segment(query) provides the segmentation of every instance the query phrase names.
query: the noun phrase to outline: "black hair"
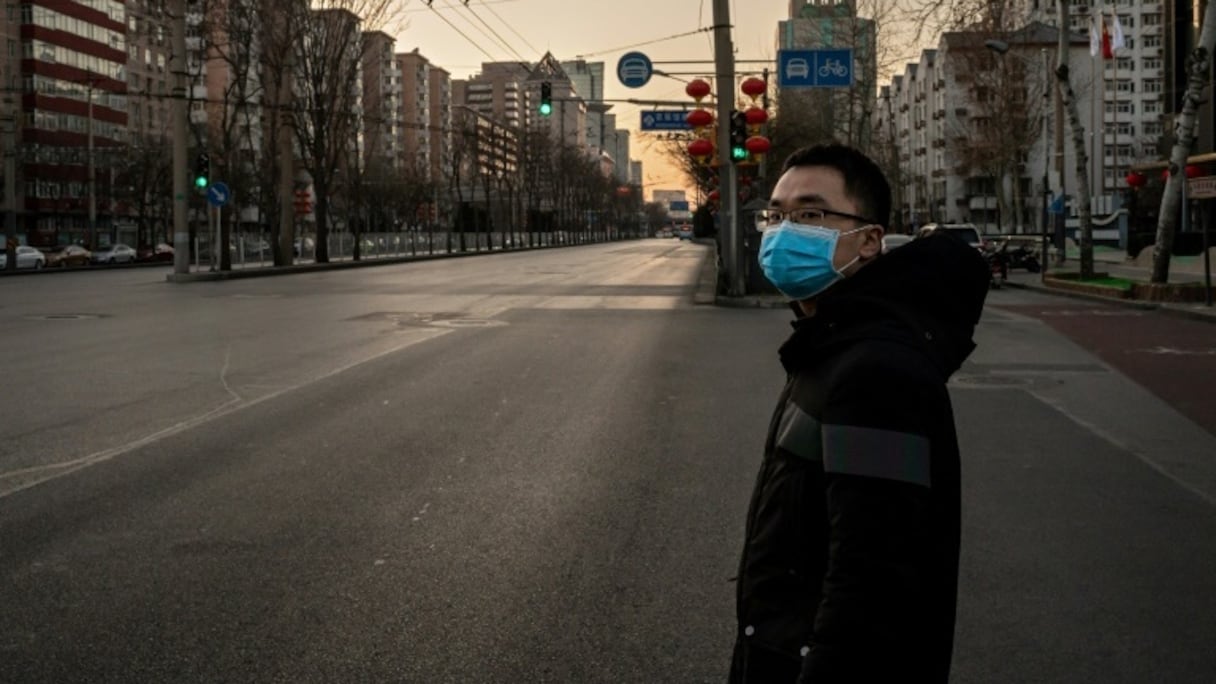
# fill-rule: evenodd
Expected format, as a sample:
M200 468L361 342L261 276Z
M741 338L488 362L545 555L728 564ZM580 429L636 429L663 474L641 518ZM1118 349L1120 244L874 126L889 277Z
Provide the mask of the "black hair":
M858 204L859 213L885 228L889 225L891 208L891 188L879 166L865 154L852 147L834 142L808 146L798 149L787 157L782 166L782 173L796 167L809 166L824 166L838 170L843 175L846 195Z

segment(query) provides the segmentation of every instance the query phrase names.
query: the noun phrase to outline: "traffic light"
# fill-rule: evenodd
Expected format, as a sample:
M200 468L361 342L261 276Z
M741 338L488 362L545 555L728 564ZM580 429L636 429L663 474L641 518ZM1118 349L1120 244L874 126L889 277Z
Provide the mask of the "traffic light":
M748 135L746 116L742 111L732 110L730 117L730 158L732 162L738 163L748 161L749 153L746 147Z
M200 153L196 159L193 183L196 189L202 190L207 188L209 184L209 156L205 153Z
M550 82L545 81L541 83L541 92L539 109L539 113L543 116L549 116L552 112L552 88Z

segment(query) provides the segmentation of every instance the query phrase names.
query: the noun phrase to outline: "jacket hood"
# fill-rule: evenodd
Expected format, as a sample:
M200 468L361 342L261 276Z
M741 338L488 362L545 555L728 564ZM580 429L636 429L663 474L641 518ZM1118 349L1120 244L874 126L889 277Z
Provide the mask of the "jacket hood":
M939 234L920 238L881 256L818 296L815 315L794 321L795 333L781 349L781 359L788 372L799 365L811 350L822 352L821 346L847 343L867 338L885 338L914 343L930 354L945 378L957 370L974 348L973 331L981 316L991 277L988 265L975 248L952 236Z

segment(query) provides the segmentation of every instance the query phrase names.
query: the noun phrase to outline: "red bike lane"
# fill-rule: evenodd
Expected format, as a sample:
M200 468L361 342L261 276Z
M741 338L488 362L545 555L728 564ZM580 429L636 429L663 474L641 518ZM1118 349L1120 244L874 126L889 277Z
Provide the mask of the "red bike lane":
M1000 309L1040 320L1137 382L1212 434L1216 436L1216 323L1189 319L1152 310L1141 310L1081 300L1062 300L1032 305L993 305Z

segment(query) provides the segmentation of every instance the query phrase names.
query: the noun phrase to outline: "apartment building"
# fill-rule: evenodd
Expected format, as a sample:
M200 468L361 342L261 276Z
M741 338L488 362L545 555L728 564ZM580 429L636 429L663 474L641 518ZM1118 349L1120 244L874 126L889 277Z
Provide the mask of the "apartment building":
M395 39L382 31L369 31L362 34L362 62L363 164L370 173L382 173L401 168L404 151L402 111L403 86L399 61L394 53Z
M76 242L96 244L101 233L109 234L116 218L122 211L120 186L115 183L114 164L121 157L128 122L126 13L123 3L114 0L62 1L52 7L26 3L5 5L5 23L3 79L8 86L19 85L21 100L8 105L16 116L17 201L22 210L17 233L30 245L49 247Z
M1010 49L1003 55L986 45L993 34L980 32L947 32L940 37L937 48L926 50L880 90L873 117L877 140L894 147L887 169L894 187L897 230L908 230L929 222L970 221L988 231L1038 230L1045 190L1056 197L1077 187L1074 158L1054 96L1053 71L1057 52L1058 30L1038 22L1005 35ZM1070 36L1072 78L1079 114L1084 121L1092 117L1096 103L1091 94L1098 83L1088 55L1089 39L1078 33ZM1052 94L1045 103L1043 93Z
M397 69L401 78L401 96L399 100L402 144L401 149L401 164L406 173L436 179L434 172L436 154L433 150L431 131L433 110L431 94L431 73L434 67L416 48L409 53L396 53Z

